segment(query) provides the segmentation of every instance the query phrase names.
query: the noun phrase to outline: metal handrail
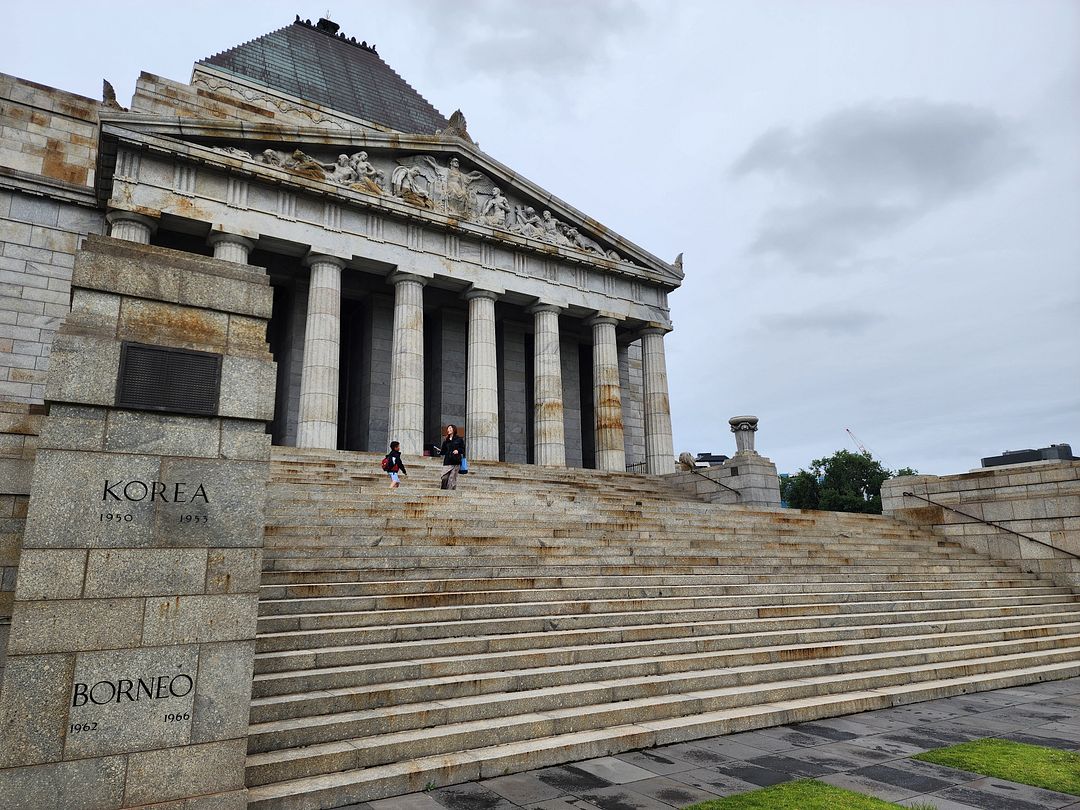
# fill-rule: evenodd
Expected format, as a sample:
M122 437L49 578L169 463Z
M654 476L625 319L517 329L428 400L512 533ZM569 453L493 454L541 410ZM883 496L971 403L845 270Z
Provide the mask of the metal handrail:
M903 492L902 496L916 498L948 510L981 523L1061 552L1070 556L1080 559L1080 555L1075 554L1067 550L1030 536L1021 533L999 524L976 516L945 504L934 501L927 497L910 492Z
M648 461L642 461L644 462L639 462L628 464L625 467L626 471L635 473L647 469Z
M732 492L739 498L741 499L741 492L718 481L704 474L694 467L690 467L690 472L695 474L716 485Z

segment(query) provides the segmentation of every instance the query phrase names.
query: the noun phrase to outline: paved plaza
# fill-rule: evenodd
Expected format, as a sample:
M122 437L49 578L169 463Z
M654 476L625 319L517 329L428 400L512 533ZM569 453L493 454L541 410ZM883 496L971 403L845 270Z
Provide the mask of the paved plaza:
M996 737L1055 748L1080 750L1080 677L1067 680L961 696L849 716L717 737L552 767L351 806L345 810L579 810L669 810L713 798L727 796L794 779L812 778L907 806L929 803L941 810L1080 810L1080 798L909 759L913 754L979 738Z

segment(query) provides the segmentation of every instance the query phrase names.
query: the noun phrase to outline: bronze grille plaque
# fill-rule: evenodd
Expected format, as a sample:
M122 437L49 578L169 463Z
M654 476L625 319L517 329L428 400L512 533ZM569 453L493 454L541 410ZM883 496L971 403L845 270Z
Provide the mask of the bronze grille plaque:
M213 353L124 342L122 346L116 400L116 407L213 416L218 412L222 355Z

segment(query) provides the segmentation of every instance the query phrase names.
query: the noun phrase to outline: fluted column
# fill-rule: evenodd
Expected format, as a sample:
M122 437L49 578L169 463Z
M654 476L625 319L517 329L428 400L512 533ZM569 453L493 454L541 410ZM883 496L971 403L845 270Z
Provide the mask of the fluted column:
M665 474L674 472L674 457L664 340L667 329L657 326L644 328L641 333L643 364L643 396L645 431L646 461L647 472L651 474Z
M468 457L477 460L499 460L499 416L495 321L495 302L498 296L495 292L479 289L471 289L463 296L469 303L467 368L466 421L465 439L467 443Z
M107 214L106 219L110 226L110 237L143 244L149 244L152 234L156 231L157 223L153 218L127 211L112 211Z
M341 271L345 262L337 257L317 254L307 258L304 263L310 267L310 277L297 432L297 445L301 447L333 449L337 446L337 428L340 351L340 305Z
M534 316L534 463L538 465L564 467L566 462L559 319L559 308L550 304L539 303L528 309Z
M597 469L609 471L625 471L625 453L620 380L615 328L618 321L613 317L597 316L585 321L593 330L593 355L595 454Z
M423 324L423 289L426 279L406 273L394 273L388 279L395 287L394 321L390 378L390 400L388 420L388 441L400 441L402 454L422 456L424 441L424 347Z
M244 264L248 263L249 256L254 247L254 242L247 238L234 234L218 232L212 232L208 238L207 242L213 249L215 259Z

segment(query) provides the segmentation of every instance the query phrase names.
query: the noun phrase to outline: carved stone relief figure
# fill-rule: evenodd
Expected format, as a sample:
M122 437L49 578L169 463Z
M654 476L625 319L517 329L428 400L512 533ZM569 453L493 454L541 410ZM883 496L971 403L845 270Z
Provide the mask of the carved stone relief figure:
M359 179L356 171L348 155L342 154L338 156L336 163L332 164L322 164L325 169L329 172L327 179L335 183L348 186Z
M511 209L509 203L498 187L492 187L491 197L485 205L480 216L482 222L493 227L506 228Z
M542 215L541 224L543 232L541 238L551 243L559 245L569 245L570 243L563 232L563 224L551 214L550 210L544 210Z
M381 195L383 191L384 172L375 168L368 160L368 155L364 150L353 155L351 159L351 165L356 176L356 182L350 185L353 189Z
M391 178L391 185L394 195L413 205L429 209L433 208L433 203L427 191L423 186L423 181L427 180L420 166L398 165L393 171Z
M531 206L526 207L515 206L512 220L508 227L512 232L519 233L527 238L544 238L543 222Z

